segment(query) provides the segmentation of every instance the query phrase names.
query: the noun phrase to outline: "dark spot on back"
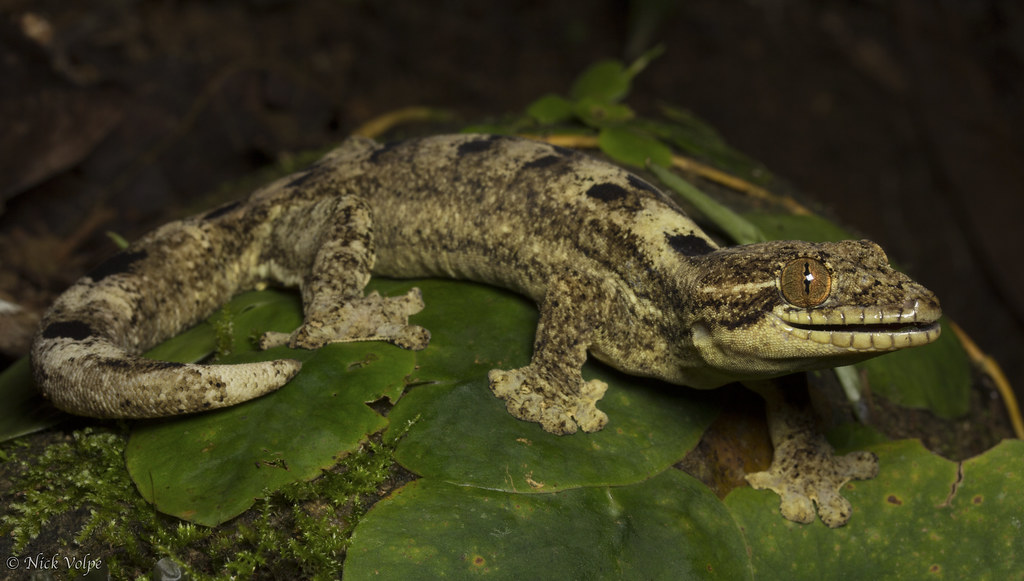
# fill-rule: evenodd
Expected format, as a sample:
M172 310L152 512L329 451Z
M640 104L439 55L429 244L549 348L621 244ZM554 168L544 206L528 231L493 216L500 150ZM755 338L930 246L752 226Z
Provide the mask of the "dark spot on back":
M627 175L628 184L636 188L660 196L661 192L655 187L639 177L632 174Z
M695 256L707 254L715 250L705 239L691 234L676 234L674 235L666 234L666 238L670 246L675 250L686 256Z
M78 342L94 335L93 329L87 324L80 321L64 321L52 323L42 330L41 336L45 339L64 338L72 339Z
M477 153L486 151L491 148L498 139L502 138L496 135L492 135L482 139L477 139L460 144L457 149L457 154L460 156L473 153Z
M242 205L238 200L224 205L211 211L202 217L202 220L206 221L213 220L230 212Z
M131 271L132 267L135 263L145 259L149 254L144 250L136 251L125 251L115 255L109 259L102 263L86 275L94 281L98 282L110 276Z
M547 155L526 163L523 167L526 169L535 169L548 167L561 161L565 158L555 155Z
M624 200L629 196L629 192L620 186L609 183L603 183L592 186L585 194L592 198L600 200L604 202L612 202Z

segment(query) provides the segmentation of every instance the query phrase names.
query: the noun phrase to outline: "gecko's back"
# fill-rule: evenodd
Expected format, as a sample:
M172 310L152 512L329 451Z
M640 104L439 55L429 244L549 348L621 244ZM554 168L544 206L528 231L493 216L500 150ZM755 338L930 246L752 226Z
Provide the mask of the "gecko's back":
M664 271L658 261L682 258L668 251L670 245L688 244L697 255L715 249L714 243L662 193L632 173L580 153L539 142L495 136L455 135L404 141L389 146L351 140L347 147L369 147L356 161L344 154L346 164L360 165L351 187L372 206L377 259L374 274L398 277L439 276L474 280L511 288L539 300L553 269L570 267L625 278L631 271L634 278Z

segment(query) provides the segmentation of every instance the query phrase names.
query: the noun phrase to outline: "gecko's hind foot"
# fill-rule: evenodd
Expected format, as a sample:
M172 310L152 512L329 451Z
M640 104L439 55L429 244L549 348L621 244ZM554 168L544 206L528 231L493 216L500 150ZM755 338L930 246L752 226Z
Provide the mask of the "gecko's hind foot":
M878 458L871 452L856 452L836 457L825 440L819 435L820 441L807 443L788 451L785 446L776 449L775 457L768 471L749 474L745 478L754 489L769 489L780 495L780 511L787 520L807 524L815 519L815 505L822 522L832 529L845 525L851 517L852 509L850 502L842 496L841 489L850 479L863 480L875 477L878 472Z
M601 380L582 381L582 378L570 379L563 385L556 385L542 377L530 366L508 371L491 369L488 376L491 390L497 397L506 401L506 408L512 416L524 420L539 423L544 430L556 434L573 434L579 428L586 432L594 432L603 428L608 420L607 415L596 407L596 403L604 394L608 386ZM577 389L571 391L569 382Z
M260 338L259 347L265 349L286 344L293 348L316 349L326 344L340 342L385 341L409 350L421 350L429 344L430 332L422 327L408 324L408 317L422 310L424 303L419 288L414 288L400 297L383 297L375 291L361 298L351 300L342 304L321 309L292 333L267 332Z

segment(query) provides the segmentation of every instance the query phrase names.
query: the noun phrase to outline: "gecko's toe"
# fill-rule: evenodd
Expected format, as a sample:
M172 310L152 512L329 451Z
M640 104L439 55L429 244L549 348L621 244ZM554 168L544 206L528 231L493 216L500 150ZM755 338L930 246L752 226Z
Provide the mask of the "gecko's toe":
M577 425L572 416L563 409L559 407L549 407L543 411L540 420L541 427L547 432L558 435L568 435L577 432Z
M580 428L586 432L595 432L604 428L608 421L608 416L596 407L596 402L603 397L608 387L607 383L596 379L584 382L574 413L574 417Z
M425 307L425 303L423 299L421 290L417 287L412 287L401 299L404 309L404 314L407 316L418 313Z
M259 350L266 350L275 347L288 344L291 338L291 333L267 332L260 336L258 343Z
M412 325L406 325L391 335L390 342L402 348L412 350L422 350L428 346L431 338L430 331L423 327Z

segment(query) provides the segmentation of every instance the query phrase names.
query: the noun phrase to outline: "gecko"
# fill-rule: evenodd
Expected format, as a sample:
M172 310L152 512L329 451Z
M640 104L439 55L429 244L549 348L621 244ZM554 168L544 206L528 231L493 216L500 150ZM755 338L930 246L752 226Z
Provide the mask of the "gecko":
M237 293L268 283L299 288L305 321L292 333L266 333L258 346L315 349L332 342L384 341L412 351L428 347L430 332L408 320L426 305L417 287L396 298L363 291L371 276L406 278L439 277L476 281L520 292L537 303L540 315L529 365L489 371L489 386L511 415L558 435L601 430L610 419L597 405L608 384L582 378L581 368L589 355L624 372L703 390L742 380L751 385L794 372L845 365L891 351L930 343L939 337L941 308L935 294L891 267L881 247L867 240L821 243L777 241L721 248L669 197L636 174L580 152L522 138L461 133L384 143L353 136L312 166L259 189L248 198L157 228L87 274L60 296L44 316L31 350L33 379L45 397L65 412L102 418L150 418L205 411L241 403L281 388L300 370L301 362L289 359L231 365L173 363L142 358L139 354L207 317ZM812 521L815 508L828 526L840 526L850 518L850 506L836 491L850 479L874 477L878 460L867 452L835 458L822 437L781 411L771 433L778 438L771 470L747 476L754 486L771 488L781 495L783 516L799 522ZM769 411L784 405L769 395Z

